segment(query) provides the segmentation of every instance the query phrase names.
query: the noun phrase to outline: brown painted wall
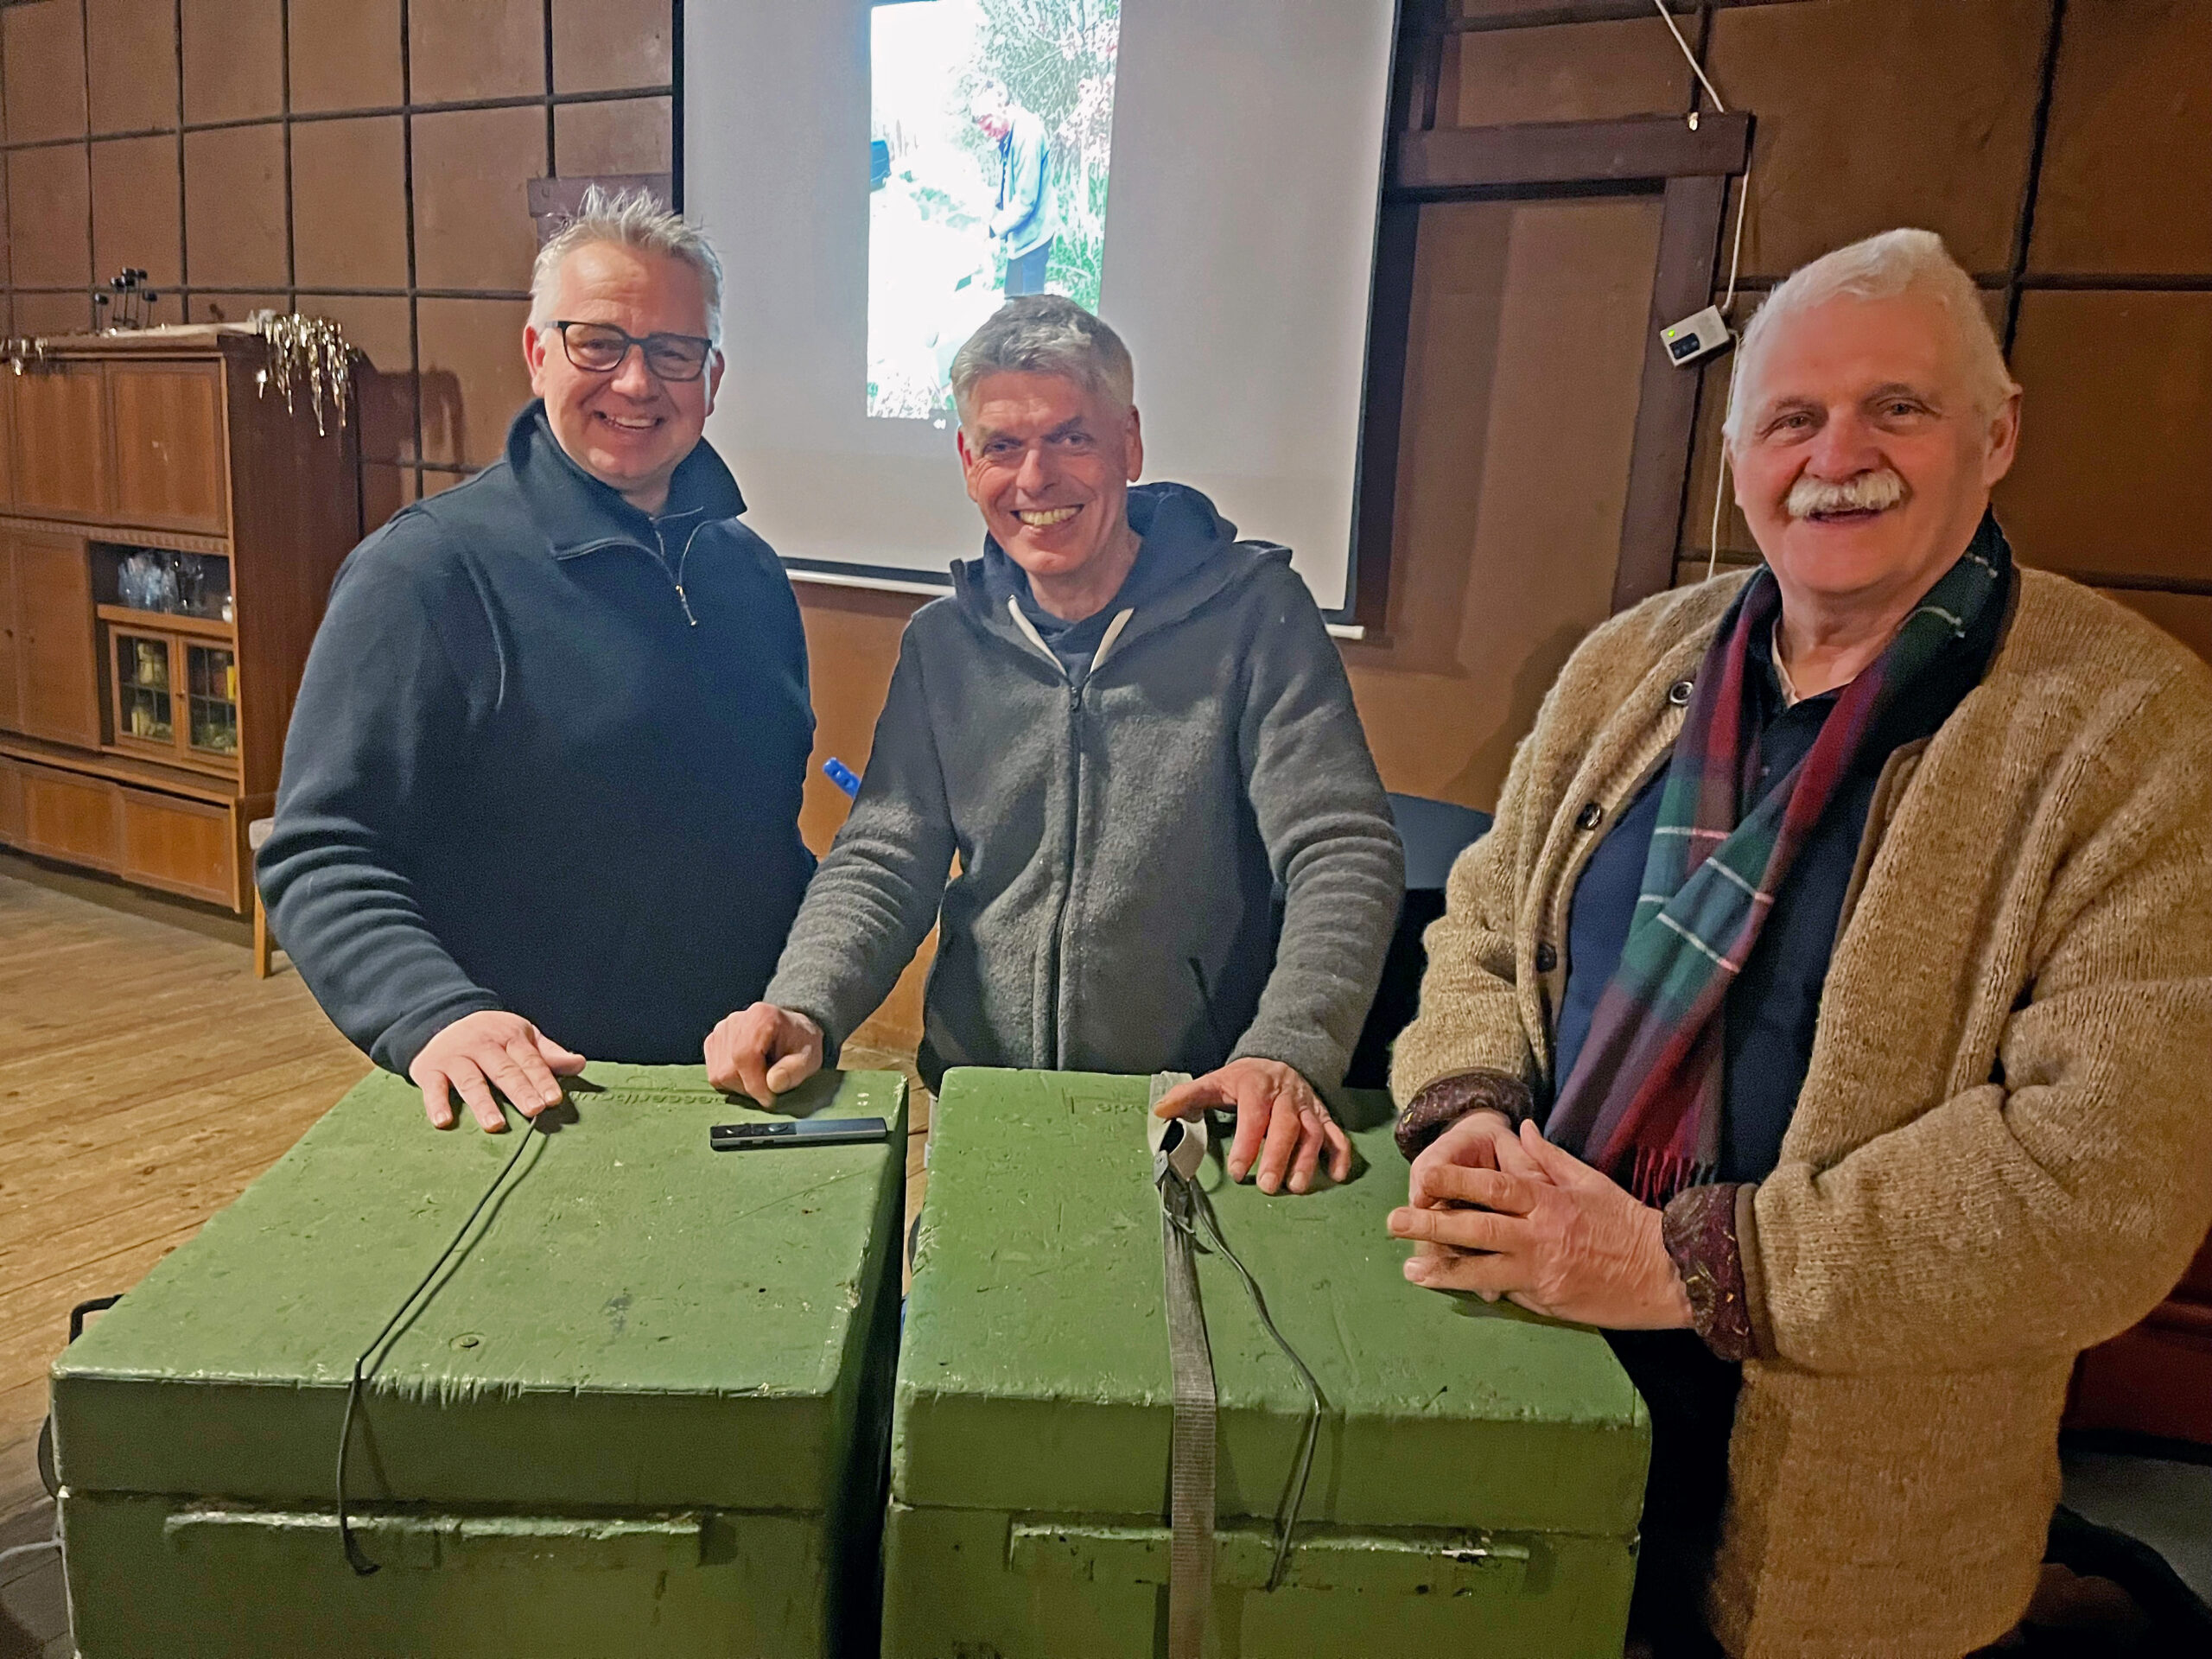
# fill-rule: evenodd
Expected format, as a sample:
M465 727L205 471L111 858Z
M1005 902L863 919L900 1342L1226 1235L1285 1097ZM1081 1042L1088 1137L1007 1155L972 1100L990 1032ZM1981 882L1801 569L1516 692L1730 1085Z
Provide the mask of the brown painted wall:
M17 335L81 331L96 319L92 295L123 266L143 268L159 295L156 321L236 320L264 305L337 320L375 365L363 389L364 495L371 524L495 458L508 419L528 394L518 344L536 238L524 193L531 177L667 171L672 153L671 0L31 0L0 10L8 260L0 289L0 332Z

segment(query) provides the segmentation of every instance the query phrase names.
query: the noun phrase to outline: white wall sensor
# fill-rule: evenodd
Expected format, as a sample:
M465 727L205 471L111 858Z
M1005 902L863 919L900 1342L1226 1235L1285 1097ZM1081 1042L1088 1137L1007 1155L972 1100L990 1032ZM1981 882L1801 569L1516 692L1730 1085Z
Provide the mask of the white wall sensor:
M1709 307L1660 330L1662 341L1671 362L1677 367L1688 366L1726 348L1734 338L1717 307Z

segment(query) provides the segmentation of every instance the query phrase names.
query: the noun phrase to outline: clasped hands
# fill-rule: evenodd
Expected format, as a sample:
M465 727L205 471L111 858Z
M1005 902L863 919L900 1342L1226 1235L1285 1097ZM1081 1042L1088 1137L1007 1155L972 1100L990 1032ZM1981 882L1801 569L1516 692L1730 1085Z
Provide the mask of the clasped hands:
M1350 1140L1304 1076L1286 1063L1246 1057L1174 1088L1154 1109L1160 1117L1194 1116L1213 1106L1235 1109L1238 1124L1226 1158L1229 1176L1240 1181L1256 1166L1257 1185L1266 1192L1307 1192L1326 1151L1330 1177L1340 1183L1350 1176L1351 1152ZM705 1058L710 1083L765 1101L797 1086L823 1064L823 1034L813 1019L762 1001L724 1019L706 1040Z
M1516 1131L1501 1113L1481 1109L1457 1121L1418 1155L1412 1166L1408 1204L1389 1216L1389 1232L1417 1245L1403 1270L1409 1281L1439 1290L1471 1292L1491 1302L1502 1297L1539 1314L1612 1329L1682 1328L1692 1324L1690 1305L1678 1270L1664 1245L1661 1211L1642 1203L1599 1171L1545 1141L1532 1121Z

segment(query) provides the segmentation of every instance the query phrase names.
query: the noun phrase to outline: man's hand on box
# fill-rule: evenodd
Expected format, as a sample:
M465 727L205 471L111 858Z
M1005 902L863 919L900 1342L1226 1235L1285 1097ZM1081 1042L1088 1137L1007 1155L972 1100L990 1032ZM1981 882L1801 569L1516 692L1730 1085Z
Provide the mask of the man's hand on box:
M500 1009L470 1014L441 1029L421 1050L409 1070L409 1077L420 1087L429 1122L436 1129L450 1129L457 1121L450 1096L457 1093L486 1133L502 1133L508 1125L492 1092L494 1087L527 1118L532 1118L563 1097L558 1077L576 1075L585 1068L586 1059L542 1034L530 1020Z
M1226 1160L1230 1179L1242 1181L1257 1161L1257 1185L1272 1195L1287 1183L1290 1192L1303 1194L1309 1190L1325 1147L1330 1177L1339 1183L1350 1178L1351 1154L1350 1139L1305 1077L1288 1064L1246 1057L1172 1090L1155 1107L1156 1116L1194 1116L1210 1107L1234 1108L1237 1116L1236 1129Z
M704 1058L710 1082L719 1090L741 1091L763 1105L814 1075L823 1065L824 1034L817 1024L807 1015L759 1001L748 1008L725 1017L709 1036L704 1046Z
M1611 1329L1681 1328L1692 1324L1691 1307L1679 1272L1664 1246L1661 1211L1642 1203L1604 1174L1550 1144L1531 1122L1522 1124L1517 1150L1535 1173L1512 1173L1496 1165L1510 1156L1493 1130L1467 1129L1459 1161L1447 1159L1415 1175L1420 1197L1389 1217L1390 1233L1423 1246L1405 1265L1408 1280L1427 1287L1474 1292L1492 1301L1501 1295L1535 1313ZM1465 1126L1464 1119L1428 1150L1436 1151Z

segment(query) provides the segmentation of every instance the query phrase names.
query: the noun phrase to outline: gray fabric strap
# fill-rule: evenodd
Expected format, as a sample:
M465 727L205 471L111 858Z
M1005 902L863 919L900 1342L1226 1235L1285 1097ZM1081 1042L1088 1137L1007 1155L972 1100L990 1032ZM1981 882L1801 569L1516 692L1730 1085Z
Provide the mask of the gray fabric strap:
M1199 1659L1211 1593L1216 1491L1216 1386L1197 1274L1192 1177L1204 1152L1204 1128L1150 1120L1155 1178L1160 1196L1166 1303L1173 1390L1170 1479L1171 1553L1166 1659ZM1187 1080L1187 1074L1160 1073L1152 1079L1150 1099L1154 1105L1169 1090Z

